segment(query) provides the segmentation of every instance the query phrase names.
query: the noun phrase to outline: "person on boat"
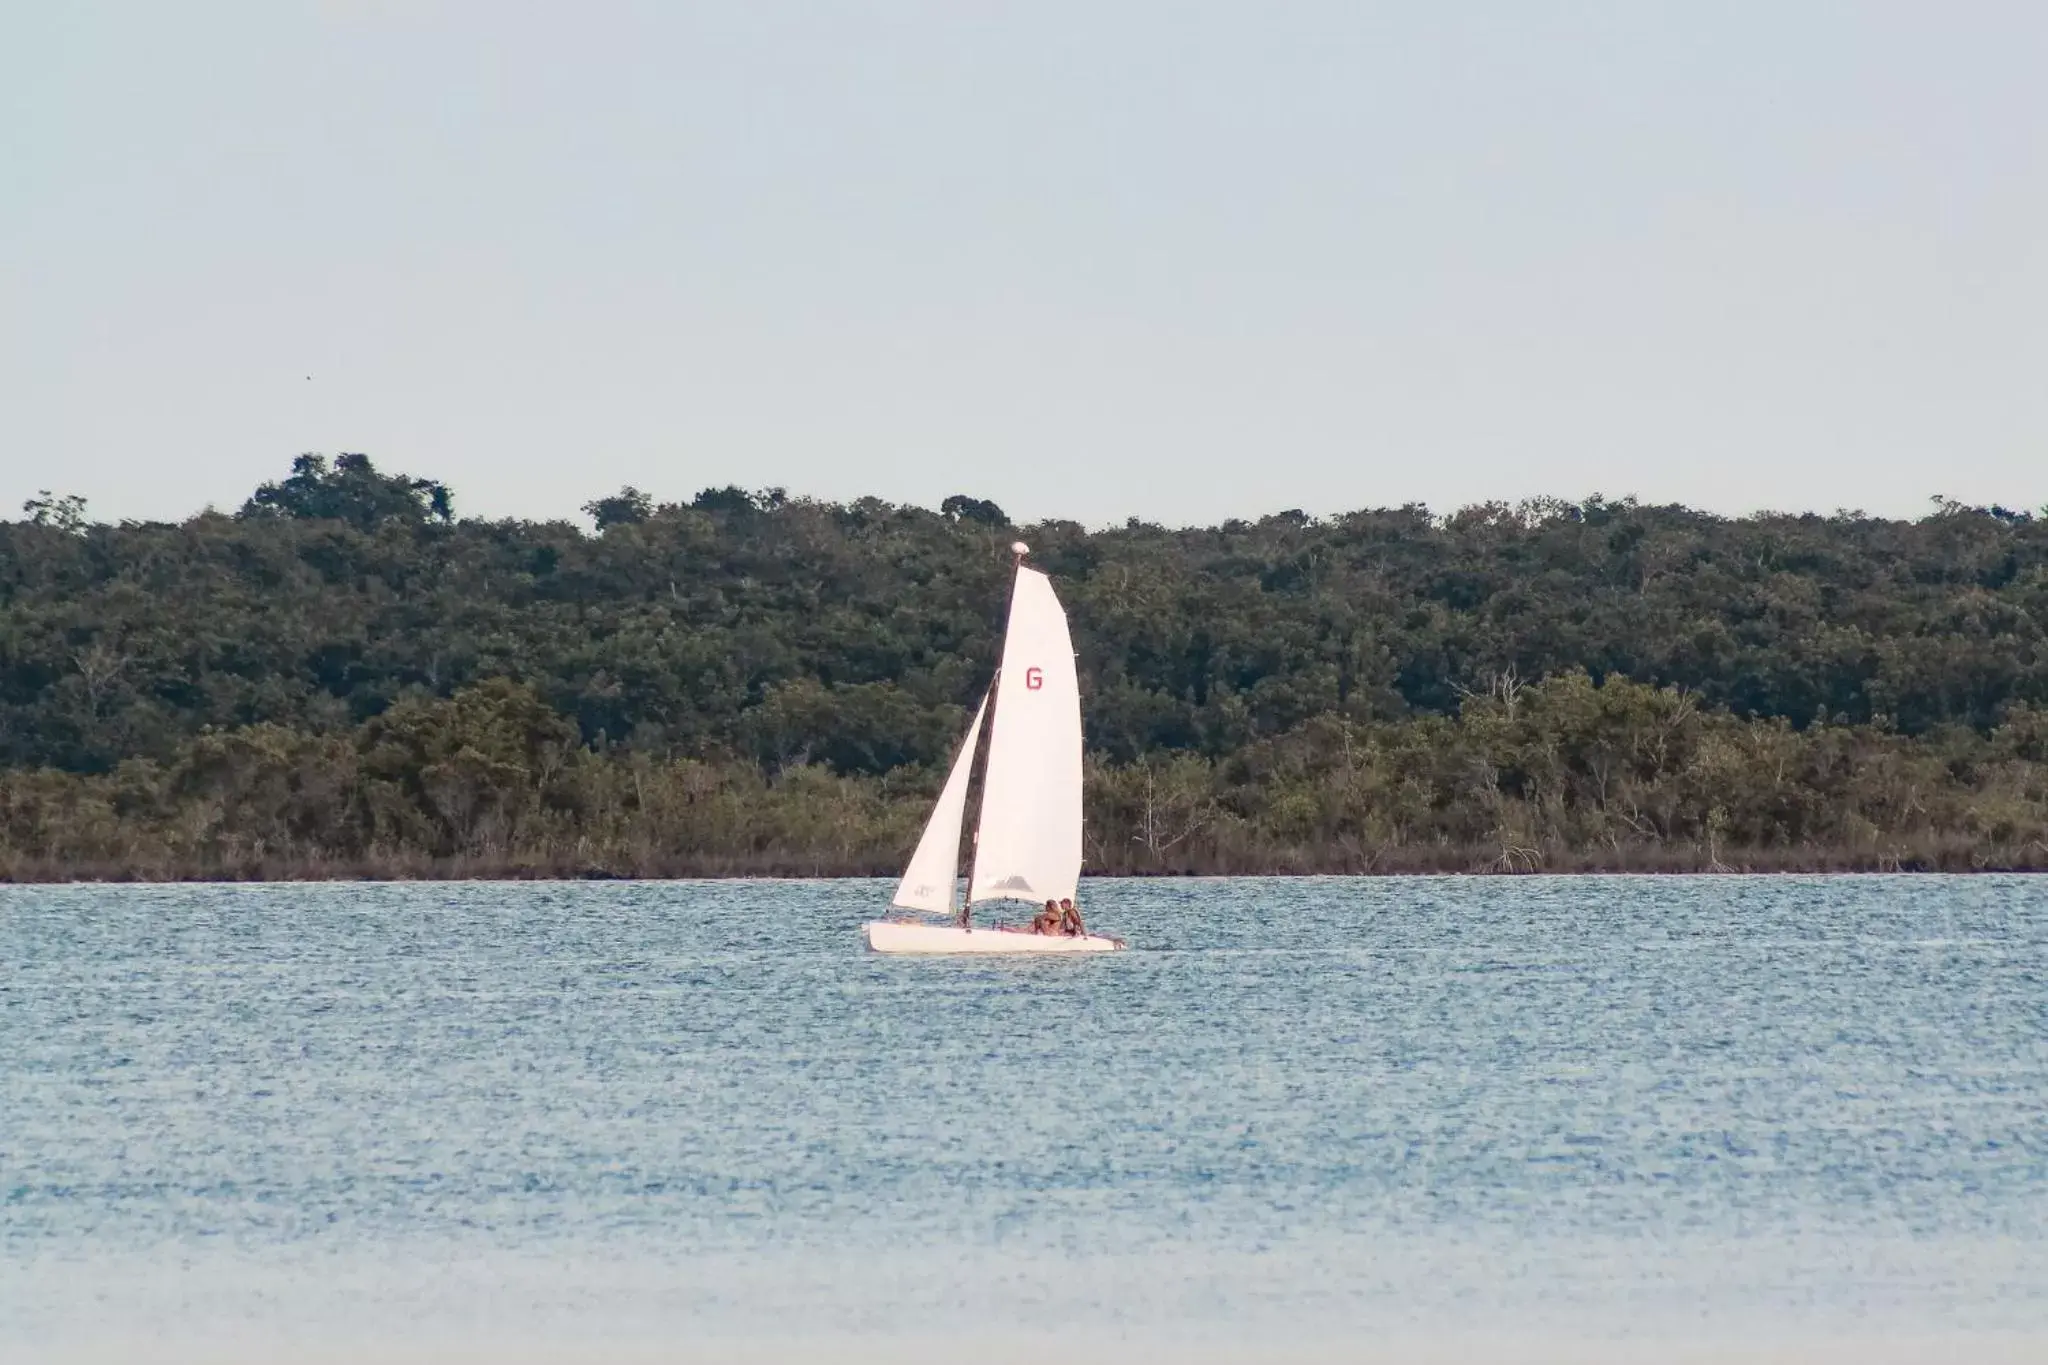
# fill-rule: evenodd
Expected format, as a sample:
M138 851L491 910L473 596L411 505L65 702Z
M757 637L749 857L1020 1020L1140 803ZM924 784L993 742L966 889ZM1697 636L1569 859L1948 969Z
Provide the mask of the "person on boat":
M1061 921L1061 914L1056 901L1048 899L1045 904L1043 911L1032 920L1029 931L1034 934L1047 935L1059 932Z
M1070 897L1060 900L1057 915L1057 930L1067 936L1085 936L1086 932L1080 913Z

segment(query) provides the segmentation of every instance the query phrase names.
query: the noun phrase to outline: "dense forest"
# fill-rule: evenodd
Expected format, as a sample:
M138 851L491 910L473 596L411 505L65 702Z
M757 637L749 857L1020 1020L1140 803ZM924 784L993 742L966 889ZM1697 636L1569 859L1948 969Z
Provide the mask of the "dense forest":
M1293 511L1208 528L1013 526L994 503L962 494L933 511L867 499L843 505L724 487L669 505L629 488L586 504L581 522L464 520L444 484L381 471L363 455L306 456L231 514L209 510L180 523L95 524L80 499L45 494L0 528L0 878L884 873L899 869L995 658L1013 538L1054 576L1074 622L1089 748L1087 860L1099 872L2048 867L2048 519L1940 500L1916 522L1842 514L1742 517L1598 499L1473 506L1442 517L1416 505L1317 518Z

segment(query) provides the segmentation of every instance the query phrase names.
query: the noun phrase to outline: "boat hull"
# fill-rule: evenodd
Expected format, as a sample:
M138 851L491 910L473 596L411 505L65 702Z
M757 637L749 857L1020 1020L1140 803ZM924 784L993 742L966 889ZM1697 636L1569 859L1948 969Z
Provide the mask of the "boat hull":
M863 927L868 947L875 952L899 954L981 954L985 953L1028 954L1095 953L1116 951L1125 947L1121 940L1094 934L1071 937L992 928L969 928L893 920L867 922Z

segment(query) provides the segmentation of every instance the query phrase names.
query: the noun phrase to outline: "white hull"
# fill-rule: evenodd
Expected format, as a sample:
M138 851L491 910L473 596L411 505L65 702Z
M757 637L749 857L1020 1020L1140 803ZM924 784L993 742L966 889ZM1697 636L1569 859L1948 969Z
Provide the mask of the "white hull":
M957 926L890 920L867 922L863 927L869 948L875 952L905 954L1020 953L1094 953L1116 951L1125 947L1120 940L1093 934L1081 936L1045 935L990 927L964 929Z

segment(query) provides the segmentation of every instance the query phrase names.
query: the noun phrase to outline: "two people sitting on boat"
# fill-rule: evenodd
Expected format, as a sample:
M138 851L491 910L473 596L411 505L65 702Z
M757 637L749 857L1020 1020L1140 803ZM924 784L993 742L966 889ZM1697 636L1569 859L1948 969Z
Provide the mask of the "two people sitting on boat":
M1081 917L1071 898L1057 901L1048 899L1043 910L1031 923L1029 932L1048 935L1082 936L1086 933Z

